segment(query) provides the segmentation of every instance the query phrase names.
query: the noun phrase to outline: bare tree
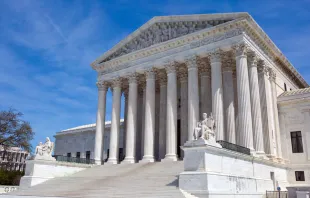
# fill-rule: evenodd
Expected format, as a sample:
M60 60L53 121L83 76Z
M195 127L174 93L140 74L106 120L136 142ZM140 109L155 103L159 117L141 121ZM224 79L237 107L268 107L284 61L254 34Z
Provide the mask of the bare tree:
M20 119L24 115L21 113L11 108L7 111L0 111L0 146L4 147L5 151L7 147L19 147L24 150L30 152L32 148L30 142L33 138L34 137L34 133L29 123Z

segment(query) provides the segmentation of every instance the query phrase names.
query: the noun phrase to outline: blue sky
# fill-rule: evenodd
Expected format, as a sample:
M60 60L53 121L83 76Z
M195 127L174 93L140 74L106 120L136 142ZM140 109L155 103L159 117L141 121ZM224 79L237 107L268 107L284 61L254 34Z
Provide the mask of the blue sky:
M96 119L97 98L96 73L89 65L96 58L154 16L165 15L210 13L233 12L249 12L309 83L310 77L309 68L310 47L310 0L299 0L293 1L277 0L261 1L244 0L240 1L202 0L139 1L115 0L90 1L82 0L73 1L69 0L36 0L1 0L0 5L0 95L0 109L5 110L12 107L24 113L24 119L30 122L36 134L33 145L44 140L46 136L52 136L60 130L85 124L94 123ZM110 92L108 92L106 119L110 119L112 101Z

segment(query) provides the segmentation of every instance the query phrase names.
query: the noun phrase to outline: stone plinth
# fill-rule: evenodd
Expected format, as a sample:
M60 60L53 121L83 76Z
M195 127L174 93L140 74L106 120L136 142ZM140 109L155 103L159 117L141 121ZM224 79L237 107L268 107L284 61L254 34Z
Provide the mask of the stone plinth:
M27 162L26 160L26 165L25 176L22 177L20 181L20 188L27 188L41 183L53 178L57 177L61 177L69 175L85 169L86 168L90 167L90 165L78 164L69 163L53 161L39 160L28 160Z
M283 190L287 185L287 174L286 167L282 164L277 163L232 151L218 147L207 145L201 145L204 140L199 140L190 144L187 142L183 148L185 154L184 161L184 172L181 173L179 177L179 188L198 197L239 197L255 197L260 198L265 194L267 190L271 191L275 189L277 183ZM271 176L273 173L275 180L271 180Z

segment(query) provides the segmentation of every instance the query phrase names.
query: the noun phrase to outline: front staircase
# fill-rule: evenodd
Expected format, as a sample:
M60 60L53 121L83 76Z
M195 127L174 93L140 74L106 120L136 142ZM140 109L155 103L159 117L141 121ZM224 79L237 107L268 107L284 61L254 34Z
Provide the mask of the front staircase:
M179 161L175 162L166 162L144 163L128 164L110 165L96 166L77 173L70 176L52 179L48 181L28 189L13 192L9 195L29 196L46 197L59 197L86 198L90 197L111 198L165 198L181 198L186 196L178 189L178 176L183 170L183 161Z

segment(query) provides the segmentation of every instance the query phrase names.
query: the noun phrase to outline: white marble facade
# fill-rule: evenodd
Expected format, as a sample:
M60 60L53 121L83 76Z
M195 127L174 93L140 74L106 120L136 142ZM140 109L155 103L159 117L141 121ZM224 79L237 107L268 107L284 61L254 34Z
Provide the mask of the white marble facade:
M55 144L54 155L68 156L66 155L70 152L71 157L76 157L78 151L81 158L86 158L86 153L90 151L90 159L94 159L94 148L95 140L96 124L90 124L67 129L56 133L55 138ZM103 151L103 160L107 160L107 153L109 148L110 128L111 122L107 121L105 125L106 127L106 132L103 139L104 139L103 146L104 144ZM123 143L123 120L120 120L120 148L122 149L124 148Z
M303 141L308 142L307 131L309 127L306 120L309 110L307 106L307 101L300 107L291 106L284 108L282 98L284 94L308 87L307 83L281 52L248 13L229 13L227 14L214 14L179 16L155 17L94 61L91 66L97 73L98 101L97 122L92 127L92 131L76 132L62 132L56 135L56 147L55 154L64 155L68 152L81 152L91 151L91 157L100 165L106 158L105 151L109 148L110 155L107 162L112 164L121 163L151 162L166 160L174 161L183 157L183 153L179 148L188 140L193 139L194 128L203 113L213 113L216 121L216 134L217 140L222 140L249 148L253 156L281 164L297 164L297 169L303 164L309 164L308 147L304 146L304 153L290 153L286 146L291 145L290 130L302 131ZM104 127L106 111L106 94L109 89L113 93L111 123L108 128ZM120 126L120 117L121 105L125 112L124 123ZM125 160L119 159L118 148L124 148ZM68 143L78 139L78 143L73 147ZM122 93L125 97L125 108L121 103ZM298 102L293 104L299 106ZM305 174L310 175L309 171Z

